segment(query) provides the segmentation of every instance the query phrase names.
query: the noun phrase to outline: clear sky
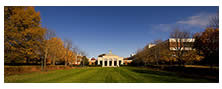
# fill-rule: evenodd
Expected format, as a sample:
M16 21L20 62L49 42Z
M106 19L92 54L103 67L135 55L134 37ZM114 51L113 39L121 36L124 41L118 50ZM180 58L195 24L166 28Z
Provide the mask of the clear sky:
M112 50L113 54L115 54L124 57L128 57L131 53L135 53L139 48L143 48L145 45L158 39L166 40L169 36L169 33L174 29L172 28L178 27L184 30L187 30L194 33L204 31L204 27L208 24L209 17L217 14L219 8L214 6L214 7L178 7L161 7L157 6L153 7L149 6L143 7L142 6L136 7L135 6L129 7L93 7L87 7L83 6L79 7L75 6L67 7L69 6L61 7L45 7L41 6L39 7L35 7L36 11L39 11L41 16L42 26L55 31L57 35L63 39L67 38L73 41L74 45L77 45L80 49L85 51L88 55L88 57L96 57L100 54L104 53L108 53L108 50Z

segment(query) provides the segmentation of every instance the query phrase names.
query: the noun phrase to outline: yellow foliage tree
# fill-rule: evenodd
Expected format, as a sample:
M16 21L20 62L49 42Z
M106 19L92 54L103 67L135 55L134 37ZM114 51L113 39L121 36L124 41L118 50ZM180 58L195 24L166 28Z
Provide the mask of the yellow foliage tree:
M41 55L42 43L44 39L44 36L46 29L42 28L40 22L40 13L35 11L34 7L16 7L6 6L4 9L4 43L5 49L4 47L5 55L5 63L32 63L33 61L36 62L39 60Z
M219 65L219 28L207 27L209 28L206 28L204 32L198 33L197 33L194 35L195 39L194 47L200 52L202 52L204 57L206 57L203 60L204 64L210 64L212 66L213 64L218 65Z

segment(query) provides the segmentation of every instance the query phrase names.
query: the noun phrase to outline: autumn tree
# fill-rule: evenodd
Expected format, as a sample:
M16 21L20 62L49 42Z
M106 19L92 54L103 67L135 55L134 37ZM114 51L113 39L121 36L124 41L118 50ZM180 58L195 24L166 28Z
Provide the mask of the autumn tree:
M134 63L136 64L134 65L141 66L143 63L145 66L144 60L146 60L142 58L144 58L144 49L138 49L135 56L133 64Z
M187 43L182 43L178 39L178 43L174 43L173 48L178 50L171 50L171 48L170 43L172 46L172 43L168 42L168 40L164 41L159 40L155 40L152 44L156 43L155 44L155 46L151 47L150 48L149 44L147 45L142 49L137 52L135 57L134 62L135 62L141 65L142 63L144 66L151 65L159 65L166 64L171 65L179 63L180 65L184 65L185 63L192 64L193 64L200 61L202 58L203 60L203 56L199 55L197 51L193 49L192 48L192 44L194 43L189 44L189 50L185 50L186 47L188 46ZM185 41L183 39L181 36L181 40ZM175 32L181 34L183 33ZM191 50L190 48L191 47Z
M137 52L136 57L137 60L134 62L137 62L141 64L141 61L144 66L151 65L151 64L154 65L158 65L160 57L161 57L160 53L161 51L161 46L155 46L150 48L148 43L148 45L147 45L142 49ZM149 43L152 44L153 44L156 43L154 44L158 44L158 45L163 41L159 40L155 40L154 43L153 43Z
M48 50L49 54L49 57L51 57L47 59L51 59L51 62L54 66L55 64L55 62L59 60L61 57L62 56L64 55L61 54L64 47L63 42L60 38L56 37L52 37L52 38L48 40L49 46L49 52Z
M152 51L153 53L155 64L157 64L157 65L159 64L159 61L161 56L160 53L162 49L162 44L161 44L162 43L162 40L156 40L154 41L154 44L156 44L156 46L153 47L154 50ZM158 45L158 46L157 45Z
M57 61L61 63L62 63L66 60L64 59L66 55L65 52L66 51L64 46L64 42L60 39L59 39L61 42L59 46L58 45L58 50L61 50L59 51L58 51L56 55L57 57Z
M200 52L198 53L202 52L204 57L205 57L203 61L206 64L210 64L212 66L214 64L219 65L219 28L215 28L209 27L210 28L206 28L204 32L200 33L196 33L194 36L196 40L194 44L194 47Z
M174 57L173 59L172 53L169 49L169 44L167 40L165 41L163 41L159 40L160 41L157 41L155 46L152 48L157 51L155 52L153 51L154 54L158 56L154 59L156 59L156 63L157 61L159 65L159 63L162 64L172 64L176 61Z
M143 62L144 64L144 61L143 56L144 58L143 51L144 53L143 49L138 49L136 53L135 60L134 58L134 63L138 66L142 64Z
M71 50L72 46L72 41L67 39L66 38L64 42L65 52L65 58L64 56L65 63L65 65L66 67L69 62L69 58L68 60L69 56L69 51Z
M198 51L198 53L203 56L205 57L202 62L205 64L207 64L211 65L211 67L214 65L219 65L219 13L216 14L216 15L209 18L209 24L207 28L206 28L204 32L200 32L195 34L194 37L196 40L194 46Z
M4 8L4 39L5 63L30 63L33 61L38 61L41 57L41 50L43 46L42 45L44 39L44 35L46 31L46 29L41 27L40 20L40 13L35 11L34 7L17 7L7 6L5 7Z
M208 27L215 28L213 29L219 28L219 12L216 12L218 13L214 16L210 17Z
M190 50L190 51L184 54L183 57L184 62L188 64L194 64L201 61L204 57L205 56L200 56L202 55L198 54L197 50Z
M185 48L187 46L184 44L190 40L187 38L191 38L191 34L190 33L186 31L182 31L177 28L175 29L171 32L170 37L171 38L175 39L175 41L170 43L172 44L170 45L174 45L170 47L173 47L174 51L173 54L177 61L178 61L179 65L184 65L185 61L183 60L184 58L183 59L184 54L188 52ZM191 41L189 46L192 47L192 43Z
M85 56L82 57L82 63L81 61L82 66L88 65L89 61L88 63L88 58Z
M69 49L68 54L67 58L66 58L69 65L70 65L75 62L76 58L77 55L71 50L70 51Z
M52 49L53 45L52 41L51 40L52 38L56 36L54 31L50 30L47 30L45 36L44 37L44 41L43 48L44 58L41 63L42 63L42 69L45 70L46 70L47 61L47 57L48 58L50 54L49 53L50 49Z
M77 56L76 52L78 52L78 49L73 47L72 44L71 40L66 40L63 42L60 38L56 37L52 37L54 36L52 35L51 34L52 38L51 36L50 39L46 41L47 43L46 48L47 46L47 52L46 50L47 54L46 59L51 63L49 64L55 65L56 60L57 61L60 61L60 63L63 62L65 63L65 66L73 64L77 58L75 57Z
M87 55L88 54L84 51L83 50L79 50L78 54L79 53L78 55L81 56L81 65L84 66L88 64L88 58L86 57Z
M146 47L145 45L144 52L144 54L143 52L145 58L144 61L145 59L144 63L147 62L146 64L149 63L147 64L157 65L161 64L172 63L174 61L175 61L171 54L170 50L169 49L168 43L167 41L155 40L154 43L151 43L156 45L150 48L149 47L149 43Z
M21 64L27 63L25 64L32 63L41 63L43 69L41 70L46 69L47 61L51 61L54 66L57 60L58 61L65 61L65 65L66 65L76 59L76 55L77 53L73 50L71 50L72 46L72 42L69 40L65 40L64 42L58 37L56 37L55 32L51 30L44 28L42 28L40 22L41 18L40 17L40 13L35 11L34 7L16 7L6 6L4 9L4 39L5 63L23 63Z

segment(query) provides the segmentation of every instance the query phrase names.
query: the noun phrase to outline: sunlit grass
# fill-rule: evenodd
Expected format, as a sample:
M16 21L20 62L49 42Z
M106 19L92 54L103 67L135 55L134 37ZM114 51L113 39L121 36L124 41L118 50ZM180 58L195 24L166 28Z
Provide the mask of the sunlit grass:
M176 82L174 83L181 82L198 82L196 83L203 82L215 82L215 81L204 79L182 77L172 72L156 71L143 68L135 67L122 67L110 68L92 67L86 68L88 67L84 68L77 69L61 70L57 70L45 72L38 72L23 74L13 75L9 76L5 76L5 82L8 83L57 83L161 83Z

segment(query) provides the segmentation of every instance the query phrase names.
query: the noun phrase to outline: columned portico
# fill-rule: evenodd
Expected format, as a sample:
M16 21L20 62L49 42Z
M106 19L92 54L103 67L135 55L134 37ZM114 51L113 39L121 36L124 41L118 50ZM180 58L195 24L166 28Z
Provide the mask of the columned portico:
M98 60L97 64L100 65L101 65L100 61L102 61L102 67L119 67L120 66L119 63L120 60L120 64L123 65L123 57L120 57L116 55L112 54L111 50L109 53L110 54L106 54L101 57L98 57L98 58L97 62ZM105 65L106 64L108 65Z
M102 61L102 65L103 67L105 63L103 59Z
M119 67L119 61L117 59L117 67Z
M109 66L109 58L107 61L107 66Z
M114 59L112 59L112 66L114 66Z

